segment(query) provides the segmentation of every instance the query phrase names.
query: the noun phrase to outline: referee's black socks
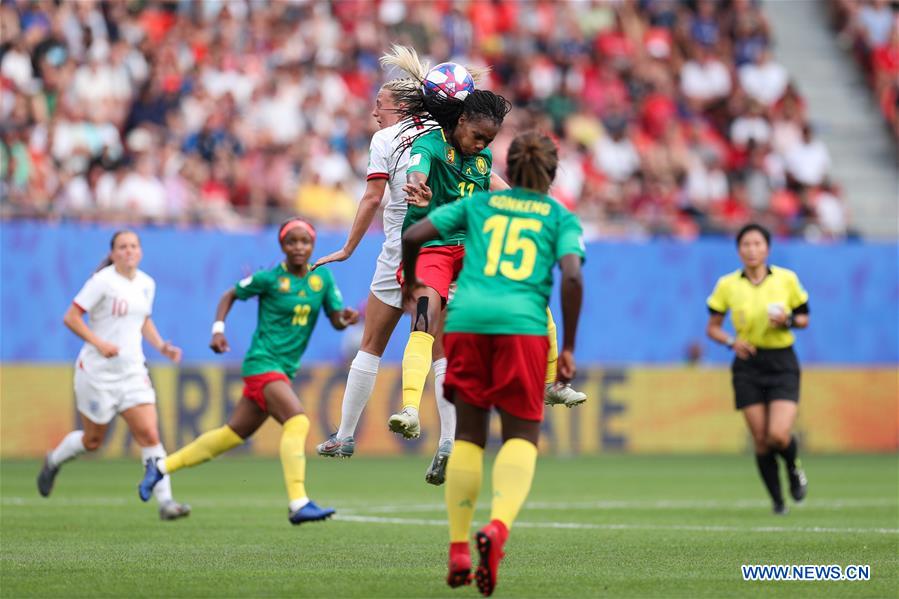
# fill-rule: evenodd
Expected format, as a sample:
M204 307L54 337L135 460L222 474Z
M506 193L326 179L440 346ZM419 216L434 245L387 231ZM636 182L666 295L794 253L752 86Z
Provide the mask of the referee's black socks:
M777 450L777 452L784 460L787 467L788 471L793 472L796 468L796 463L798 451L797 441L795 435L790 438L790 443L785 448Z
M778 469L778 464L775 452L772 450L764 454L756 454L756 460L760 475L775 505L782 506L784 503Z

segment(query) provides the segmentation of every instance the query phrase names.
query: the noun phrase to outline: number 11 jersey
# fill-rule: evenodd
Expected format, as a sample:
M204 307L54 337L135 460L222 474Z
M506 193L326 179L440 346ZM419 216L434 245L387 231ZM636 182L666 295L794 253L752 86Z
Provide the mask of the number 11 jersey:
M403 231L428 215L439 207L469 197L474 193L488 190L490 185L492 162L492 152L487 148L472 156L463 156L449 142L441 129L437 129L424 134L417 138L412 145L407 173L419 172L427 176L427 184L433 194L428 207L420 207L409 205L403 225ZM456 232L440 240L436 240L426 243L425 247L452 245L462 245L466 239L464 233Z

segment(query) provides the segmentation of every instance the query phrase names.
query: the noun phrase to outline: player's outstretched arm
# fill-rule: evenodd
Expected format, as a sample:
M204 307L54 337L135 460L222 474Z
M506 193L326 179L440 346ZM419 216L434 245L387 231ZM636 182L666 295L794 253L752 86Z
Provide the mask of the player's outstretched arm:
M104 357L109 358L117 356L119 352L119 348L115 345L107 342L99 338L88 326L83 319L84 312L78 305L71 304L65 314L63 320L64 324L74 333L84 341L96 347L97 349Z
M341 249L318 259L312 266L312 270L329 263L345 261L352 255L371 225L382 201L388 179L379 178L368 181L346 241Z
M574 354L577 327L579 319L583 295L583 282L581 268L581 257L575 254L567 254L561 258L560 263L562 272L561 291L561 296L563 319L563 343L558 362L558 377L560 381L567 383L573 379L576 373Z
M210 348L216 353L225 353L231 349L224 335L224 322L236 298L236 294L233 288L229 288L222 295L216 308L215 319L212 329L212 338L210 344Z
M427 207L432 197L432 192L427 183L427 175L423 173L415 171L407 174L407 182L402 189L407 195L406 200L408 204L420 207Z
M510 185L500 176L494 172L491 172L490 185L489 191L500 191L505 190L510 188Z
M335 330L342 330L358 322L359 320L359 313L357 310L350 308L344 308L341 310L337 310L329 314L329 319L332 325Z
M163 355L175 363L179 363L182 356L182 349L167 341L164 341L151 317L147 317L142 328L142 335L153 347Z

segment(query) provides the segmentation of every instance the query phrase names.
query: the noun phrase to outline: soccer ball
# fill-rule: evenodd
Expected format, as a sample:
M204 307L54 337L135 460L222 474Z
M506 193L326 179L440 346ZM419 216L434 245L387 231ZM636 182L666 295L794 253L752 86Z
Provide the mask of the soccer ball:
M446 62L434 66L427 74L423 83L423 90L425 94L434 94L462 101L475 89L474 80L466 68L456 63Z

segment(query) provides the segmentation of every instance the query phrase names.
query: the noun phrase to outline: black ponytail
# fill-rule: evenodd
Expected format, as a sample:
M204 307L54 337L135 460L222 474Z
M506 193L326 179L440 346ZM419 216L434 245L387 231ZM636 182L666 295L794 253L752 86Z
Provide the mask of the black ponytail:
M395 94L398 105L398 112L404 118L412 119L402 132L419 127L422 122L427 123L408 143L421 135L440 128L449 135L453 132L463 114L469 120L488 119L495 125L500 126L511 109L511 103L503 96L487 90L473 90L463 101L440 94L424 93L419 85Z

